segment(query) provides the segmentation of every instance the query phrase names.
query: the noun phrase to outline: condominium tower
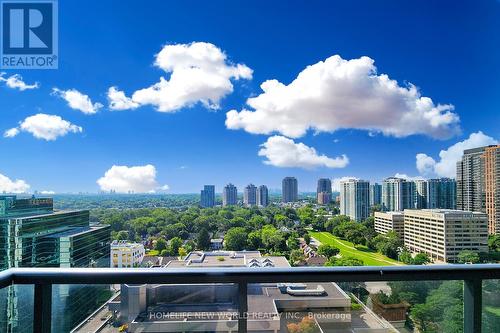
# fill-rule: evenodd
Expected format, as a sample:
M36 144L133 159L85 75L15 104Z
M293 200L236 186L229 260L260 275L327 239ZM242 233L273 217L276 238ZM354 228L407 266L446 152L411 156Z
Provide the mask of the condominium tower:
M282 182L282 202L286 203L299 201L298 200L298 182L296 178L294 177L285 177Z
M488 216L489 224L489 233L494 234L500 234L500 145L492 146L485 148L484 159L484 164L485 200L486 212Z
M327 178L322 178L318 180L317 185L317 200L318 204L324 205L330 203L332 199L332 187L331 180Z
M380 184L376 183L370 185L370 206L381 205L382 201L382 187Z
M256 206L257 204L257 188L254 184L250 184L244 188L244 197L243 201L245 206L249 207L250 206Z
M225 206L236 205L238 200L237 195L237 190L236 186L230 183L223 188L223 206Z
M269 204L269 195L267 186L263 185L260 185L257 190L257 205L263 207L267 207Z
M369 217L370 212L369 197L369 182L367 181L354 179L350 179L340 182L340 214L349 216L352 220L361 221Z
M411 181L404 179L395 177L391 177L383 180L382 191L382 207L384 211L402 211L402 210L415 207L415 183Z
M489 234L500 233L500 145L490 145L492 146L481 147L473 149L465 150L462 159L457 164L457 208L461 210L467 210L487 213L489 224Z
M430 179L426 181L426 198L425 207L420 208L436 209L434 208L449 209L456 209L456 182L454 179L446 178L442 178L438 179Z
M201 201L201 207L205 208L214 207L215 205L215 186L213 185L205 185L203 190L201 190L201 198L200 203Z
M457 164L457 207L459 210L480 212L485 212L485 199L484 176L484 161L483 156L486 146L477 148L465 150L462 159Z

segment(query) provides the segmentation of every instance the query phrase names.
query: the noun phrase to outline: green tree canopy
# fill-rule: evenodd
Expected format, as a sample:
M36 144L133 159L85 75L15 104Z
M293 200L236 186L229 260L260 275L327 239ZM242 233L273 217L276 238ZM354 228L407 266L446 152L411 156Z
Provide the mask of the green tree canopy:
M236 227L228 230L227 234L226 232L224 243L225 241L225 248L228 250L236 251L240 251L246 249L247 245L247 234L244 228L242 227Z

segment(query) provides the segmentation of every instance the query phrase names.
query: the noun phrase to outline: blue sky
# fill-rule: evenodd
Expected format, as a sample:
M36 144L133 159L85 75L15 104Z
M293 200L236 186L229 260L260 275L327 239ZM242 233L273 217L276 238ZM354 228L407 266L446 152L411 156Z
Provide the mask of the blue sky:
M0 85L1 132L18 127L17 136L0 138L0 176L0 186L12 186L16 179L30 185L29 190L65 192L96 191L120 181L138 191L159 190L168 183L170 193L198 192L204 184L216 184L218 192L225 183L232 182L241 188L251 182L279 189L282 177L292 175L298 177L300 191L313 190L319 177L340 178L348 175L377 181L397 173L413 176L443 176L450 172L443 171L457 156L456 149L476 144L495 143L500 137L500 65L500 1L383 1L210 1L87 1L84 6L72 1L59 2L59 70L6 70ZM326 115L319 115L318 105L324 105L322 100L300 100L286 112L295 112L288 125L306 126L306 133L296 134L278 128L281 124L276 119L262 120L258 131L249 129L244 120L232 129L225 124L228 110L256 109L246 105L247 99L262 94L261 83L274 78L287 86L307 67L335 55L347 62L366 56L374 60L378 75L386 74L403 89L414 83L422 96L431 98L434 104L452 104L455 121L433 132L426 127L422 131L407 127L396 136L383 126L370 129L365 125L318 129L309 123L323 118L327 124L340 110L333 110L326 101ZM114 85L129 98L137 91L151 86L170 74L154 64L157 54L168 45L181 44L186 49L194 42L208 42L228 57L221 63L231 69L239 64L252 70L251 80L246 72L238 79L230 76L233 92L223 92L216 111L198 103L184 105L170 112L158 112L158 107L142 100L136 109L110 111L107 90ZM19 124L35 114L56 115L77 127L53 140L37 138ZM102 105L95 114L87 114L68 105L61 93L53 93L55 86L62 92L73 89ZM26 84L39 83L39 87L22 91L8 86L5 79L19 73ZM348 123L364 122L363 112L355 108L342 118ZM96 183L112 166L143 167L154 166L153 176L150 169L114 169L100 185ZM280 139L266 150L273 160L257 154L272 136ZM355 81L349 93L365 96L366 88ZM334 86L320 86L326 97L338 94ZM401 112L396 107L380 117L397 118ZM421 166L417 170L416 155L424 152ZM285 90L284 96L293 97L293 90ZM263 115L273 111L263 106ZM444 161L438 155L445 150ZM304 148L307 160L301 158Z

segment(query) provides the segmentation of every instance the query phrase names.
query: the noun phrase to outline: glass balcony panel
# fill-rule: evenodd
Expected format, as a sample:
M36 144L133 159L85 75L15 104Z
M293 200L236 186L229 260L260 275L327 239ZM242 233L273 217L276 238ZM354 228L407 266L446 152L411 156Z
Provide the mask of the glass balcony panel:
M33 329L34 311L33 312L34 298L34 287L31 285L14 285L0 289L0 332L23 333L32 333Z
M482 332L486 333L489 332L500 332L500 280L484 280L483 283L482 306Z

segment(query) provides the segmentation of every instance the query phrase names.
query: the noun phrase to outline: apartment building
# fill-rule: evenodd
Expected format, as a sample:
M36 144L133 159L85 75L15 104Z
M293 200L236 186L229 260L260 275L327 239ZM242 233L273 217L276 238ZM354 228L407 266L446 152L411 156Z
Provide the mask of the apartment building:
M369 182L367 181L354 179L351 179L340 182L340 214L348 216L355 221L362 221L369 217L370 212L369 195Z
M483 157L484 172L485 202L485 209L488 216L489 234L500 234L500 145L487 147L486 146Z
M145 250L143 245L138 243L130 243L126 241L120 241L114 240L111 244L111 254L110 267L115 268L126 268L139 267L144 259L145 254Z

